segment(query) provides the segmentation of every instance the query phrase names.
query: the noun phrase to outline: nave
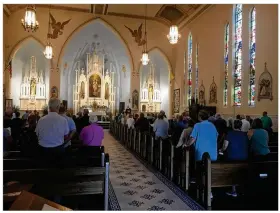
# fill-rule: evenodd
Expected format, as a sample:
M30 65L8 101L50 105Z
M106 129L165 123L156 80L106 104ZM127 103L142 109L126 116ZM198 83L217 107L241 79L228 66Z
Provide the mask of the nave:
M127 149L111 136L109 132L106 131L104 141L105 150L109 153L110 159L110 179L113 190L109 190L109 202L112 210L139 210L143 211L148 210L198 210L203 208L201 207L183 192L161 174L148 167L144 166L143 162L133 156Z

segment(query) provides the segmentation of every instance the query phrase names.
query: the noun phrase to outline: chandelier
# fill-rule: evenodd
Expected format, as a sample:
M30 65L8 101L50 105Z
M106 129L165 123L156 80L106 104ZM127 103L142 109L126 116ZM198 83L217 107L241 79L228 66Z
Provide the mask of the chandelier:
M143 46L142 58L141 59L142 65L148 65L149 61L149 58L147 50L147 38L146 23L147 10L147 6L146 4L145 11L145 36L144 38L146 42L145 43Z
M148 65L150 58L149 60L148 53L144 51L143 50L142 56L142 60L141 58L142 65L145 65L143 66Z
M170 44L176 44L181 36L179 33L178 28L178 26L176 25L172 25L170 28L169 34L167 35L168 41L169 39Z
M53 55L53 49L51 43L50 38L49 34L50 36L50 25L51 27L50 22L50 7L49 10L49 17L48 30L47 39L47 43L45 49L44 54L47 59L52 59Z
M25 13L25 15L24 19L21 19L22 25L24 27L25 31L26 31L30 32L28 31L34 32L38 29L39 25L38 21L36 19L36 11L35 6L27 6Z

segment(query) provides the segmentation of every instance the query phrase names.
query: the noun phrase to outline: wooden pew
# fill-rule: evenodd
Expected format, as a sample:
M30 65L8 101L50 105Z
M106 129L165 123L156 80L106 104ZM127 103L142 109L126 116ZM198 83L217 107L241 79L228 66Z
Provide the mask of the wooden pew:
M247 162L211 162L210 157L208 153L204 153L203 157L198 173L197 181L198 189L198 193L197 195L199 200L201 200L205 207L210 210L211 208L211 188L220 187L225 187L235 185L244 185L250 181L249 178L252 177L251 173L257 171L257 174L269 174L269 176L273 176L279 172L274 172L278 170L278 161L255 162L251 163Z
M85 163L81 166L77 163L78 157L74 156L73 161L67 162L69 163L62 168L55 168L55 165L50 165L47 163L40 167L40 161L37 165L34 160L29 159L20 165L19 165L23 160L19 160L5 159L14 163L6 164L6 168L9 166L20 167L20 169L4 169L3 177L4 183L12 181L17 181L23 184L35 184L35 189L41 194L48 196L59 195L63 196L76 195L98 195L102 194L104 197L104 209L108 211L108 201L109 167L109 156L107 153L102 164L100 159L95 163L99 166L95 167L90 161L82 162ZM33 164L26 164L29 163L33 162ZM15 164L17 160L18 165Z

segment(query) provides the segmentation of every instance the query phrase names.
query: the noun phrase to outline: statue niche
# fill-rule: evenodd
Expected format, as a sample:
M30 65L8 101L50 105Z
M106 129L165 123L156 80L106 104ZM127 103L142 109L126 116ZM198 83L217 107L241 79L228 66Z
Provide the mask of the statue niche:
M35 96L36 94L36 79L34 78L31 79L30 88L31 88L30 93L31 96Z
M80 93L80 99L84 99L85 97L85 85L84 81L81 82Z
M89 82L89 97L100 98L101 96L101 79L99 75L98 74L94 74L90 77Z
M104 96L105 100L109 100L109 94L110 96L109 91L109 85L107 81L105 84L105 98Z

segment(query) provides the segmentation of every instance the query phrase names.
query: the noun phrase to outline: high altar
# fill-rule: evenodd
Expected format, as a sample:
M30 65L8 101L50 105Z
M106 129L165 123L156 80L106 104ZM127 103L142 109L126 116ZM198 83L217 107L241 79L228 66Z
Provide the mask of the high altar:
M147 77L142 86L141 91L141 98L140 103L141 111L144 112L160 112L161 108L161 100L160 87L158 82L156 81L155 76L155 68L153 64L151 62L150 67L150 69L148 77Z
M36 64L36 57L32 56L30 60L30 68L29 70L25 70L20 87L20 110L41 110L46 104L46 87L43 69L39 72L37 69Z
M111 65L109 71L107 68L105 71L104 56L98 55L95 51L91 54L87 53L86 70L84 68L80 69L80 66L76 71L76 76L75 83L73 86L73 100L74 112L75 114L83 109L87 108L90 111L94 111L96 115L104 115L109 112L114 113L115 105L115 95L116 87L114 87L114 73L112 70Z

